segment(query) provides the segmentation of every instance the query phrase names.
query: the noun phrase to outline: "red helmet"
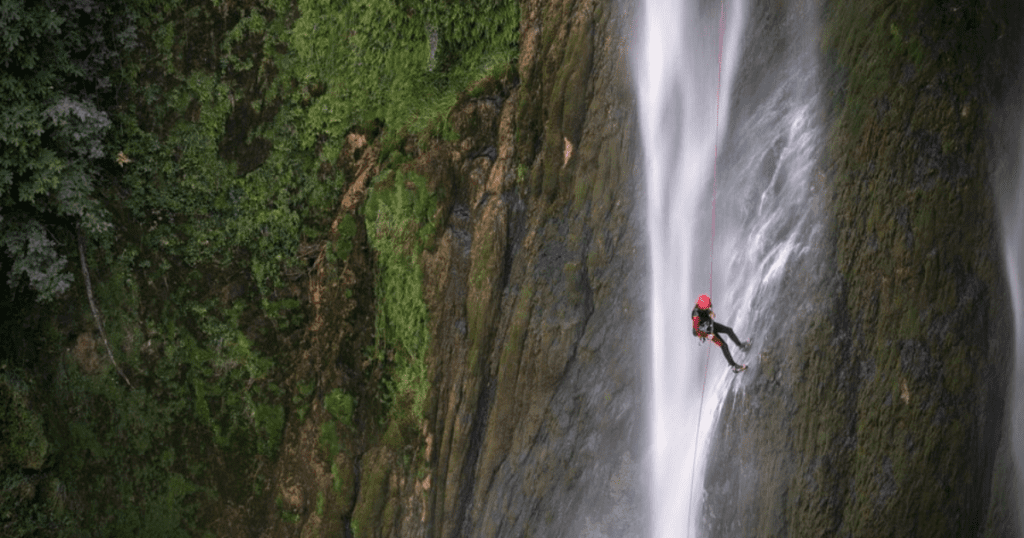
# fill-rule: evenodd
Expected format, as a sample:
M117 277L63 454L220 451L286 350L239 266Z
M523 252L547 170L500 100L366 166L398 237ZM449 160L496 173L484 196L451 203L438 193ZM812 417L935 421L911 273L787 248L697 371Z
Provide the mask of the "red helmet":
M709 309L711 302L710 298L706 295L701 294L698 299L697 304L698 308L703 309Z

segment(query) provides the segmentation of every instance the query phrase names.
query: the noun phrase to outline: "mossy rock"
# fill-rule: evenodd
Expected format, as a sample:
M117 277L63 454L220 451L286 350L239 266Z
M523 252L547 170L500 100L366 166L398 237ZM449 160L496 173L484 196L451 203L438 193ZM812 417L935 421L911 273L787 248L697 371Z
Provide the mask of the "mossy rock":
M354 425L352 419L355 406L355 398L340 388L332 390L326 397L324 401L326 409L334 419L339 421L350 427Z
M574 28L571 32L554 81L545 129L543 191L550 199L561 195L565 187L561 186L571 179L571 170L568 164L572 159L568 144L578 145L581 139L588 102L587 80L592 70L594 51L592 39L592 19L587 24Z
M391 491L392 470L398 465L397 459L388 447L377 447L370 450L362 459L362 473L358 495L352 515L352 530L355 538L388 535L393 522L396 501L394 497L397 492Z
M331 465L331 474L333 498L335 502L341 509L343 513L348 514L353 510L356 499L356 490L355 473L351 461L347 455L343 453L339 453L335 458Z

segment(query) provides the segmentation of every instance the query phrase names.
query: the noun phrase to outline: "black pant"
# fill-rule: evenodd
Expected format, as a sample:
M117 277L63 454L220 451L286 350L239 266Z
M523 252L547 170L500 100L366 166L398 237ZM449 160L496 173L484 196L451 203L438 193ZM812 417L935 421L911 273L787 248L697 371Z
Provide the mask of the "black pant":
M713 333L717 338L716 344L719 344L729 364L734 367L738 366L733 360L727 344L720 334L727 334L736 345L742 348L743 345L736 335L733 329L717 322L713 322Z

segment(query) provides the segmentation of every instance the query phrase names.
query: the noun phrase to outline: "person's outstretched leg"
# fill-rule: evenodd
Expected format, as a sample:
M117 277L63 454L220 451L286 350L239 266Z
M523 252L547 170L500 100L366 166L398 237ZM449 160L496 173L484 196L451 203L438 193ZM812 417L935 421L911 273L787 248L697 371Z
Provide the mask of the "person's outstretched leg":
M726 359L732 368L736 368L740 367L734 361L729 350L728 344L721 339L721 338L716 335L716 339L715 343L719 345Z
M713 332L717 334L721 333L729 335L729 336L736 345L742 348L744 344L739 340L733 329L717 322L713 322Z

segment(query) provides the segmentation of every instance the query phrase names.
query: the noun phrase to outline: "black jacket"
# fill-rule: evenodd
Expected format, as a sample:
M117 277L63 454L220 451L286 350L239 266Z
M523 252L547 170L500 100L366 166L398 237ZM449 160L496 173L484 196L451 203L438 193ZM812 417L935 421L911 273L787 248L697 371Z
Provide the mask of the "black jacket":
M691 313L691 315L693 322L693 335L702 338L710 336L713 331L713 321L711 317L712 311L709 304L709 309L700 309L699 307L695 306Z

